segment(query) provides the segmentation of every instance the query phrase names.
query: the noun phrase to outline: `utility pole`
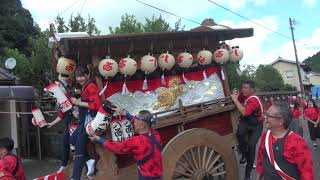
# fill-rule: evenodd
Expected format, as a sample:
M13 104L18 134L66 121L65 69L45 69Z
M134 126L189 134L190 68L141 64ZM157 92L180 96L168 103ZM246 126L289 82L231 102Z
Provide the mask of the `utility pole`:
M294 19L293 21L290 17L289 20L290 27L293 43L295 55L296 63L298 74L300 87L301 93L301 101L303 104L304 94L305 96L304 91L304 86L303 86L301 74L300 69L300 64L298 59L296 46L295 42L294 33L293 34L294 27L292 27L296 24Z

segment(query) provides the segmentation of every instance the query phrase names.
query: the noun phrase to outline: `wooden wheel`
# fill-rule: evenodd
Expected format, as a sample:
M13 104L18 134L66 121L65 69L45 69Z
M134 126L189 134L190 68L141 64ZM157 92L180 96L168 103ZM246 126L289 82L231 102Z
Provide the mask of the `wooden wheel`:
M234 180L239 179L237 163L231 144L225 140L225 138L210 130L197 128L185 131L179 134L169 141L162 152L163 158L164 176L164 180L170 180L174 179L179 180L183 180L187 179L194 180L219 180L217 179Z

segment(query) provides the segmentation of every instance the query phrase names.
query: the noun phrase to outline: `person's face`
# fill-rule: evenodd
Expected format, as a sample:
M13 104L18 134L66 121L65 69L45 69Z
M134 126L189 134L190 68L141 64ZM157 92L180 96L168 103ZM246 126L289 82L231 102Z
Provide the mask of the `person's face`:
M0 147L0 157L3 157L7 152L6 148Z
M82 76L77 76L76 79L78 83L82 86L86 84L88 81L88 77L85 75L80 75Z
M242 92L244 96L246 96L250 95L250 94L252 91L252 89L249 84L243 84L242 87L241 92Z
M308 101L308 107L313 107L313 105L312 101Z
M276 114L277 112L274 106L271 106L268 110L264 115L264 120L265 126L266 128L271 130L283 126L283 120L281 120L282 118L277 116Z
M145 124L141 119L140 121L139 115L140 114L136 115L134 122L134 131L138 133L143 129L145 128Z

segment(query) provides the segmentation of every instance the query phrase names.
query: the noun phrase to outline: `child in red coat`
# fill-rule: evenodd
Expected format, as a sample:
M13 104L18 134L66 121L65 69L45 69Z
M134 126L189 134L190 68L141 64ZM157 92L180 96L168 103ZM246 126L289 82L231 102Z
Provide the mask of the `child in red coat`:
M289 127L289 131L290 130L296 133L302 137L303 137L303 133L301 121L300 115L301 117L301 113L299 109L298 104L294 103L295 104L290 104L290 108L292 115L293 120L292 121Z

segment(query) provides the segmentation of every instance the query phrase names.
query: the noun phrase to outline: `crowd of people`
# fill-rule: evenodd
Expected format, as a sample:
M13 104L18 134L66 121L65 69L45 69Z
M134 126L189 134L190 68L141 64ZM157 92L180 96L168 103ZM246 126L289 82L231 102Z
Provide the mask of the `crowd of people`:
M311 99L303 103L295 96L291 97L288 102L279 101L271 99L271 103L267 103L265 108L260 98L256 96L254 82L250 81L245 81L242 85L241 92L234 91L231 97L241 115L238 126L237 136L239 144L239 150L242 155L240 160L240 164L246 164L245 173L245 180L252 179L251 173L255 159L256 149L257 144L260 138L260 144L258 150L256 171L257 175L256 180L272 180L283 179L288 180L299 179L314 180L312 155L309 149L308 144L303 138L303 130L302 125L307 120L311 140L314 141L313 148L317 148L316 139L320 137L319 124L319 115L318 108L314 101ZM263 123L265 130L263 132Z
M255 93L255 86L253 81L245 81L240 91L234 91L231 97L241 115L238 126L237 132L237 136L239 144L239 150L242 155L240 160L240 164L245 164L245 180L250 180L256 157L256 146L260 140L256 165L257 180L263 179L268 180L287 179L285 180L298 179L314 180L312 156L307 144L303 137L303 133L302 126L305 118L308 125L311 140L314 142L313 147L317 148L316 138L320 138L319 115L318 108L312 99L303 103L295 96L291 97L289 102L281 102L273 101L265 107L261 100ZM75 107L67 112L59 112L57 117L54 121L47 124L49 128L63 120L65 124L65 129L63 139L63 157L61 166L58 171L58 173L62 172L67 166L70 154L70 143L74 148L74 155L73 169L71 179L76 180L80 180L83 168L87 166L87 176L90 178L95 172L95 157L89 154L87 148L90 139L95 143L101 144L105 149L116 154L132 154L137 163L138 168L137 173L139 180L161 180L163 173L161 150L162 150L160 136L158 132L151 127L154 121L153 116L149 111L143 110L133 116L125 110L115 106L110 101L104 100L109 104L107 112L113 116L125 116L133 125L136 135L128 140L117 142L109 141L94 134L88 134L86 131L86 126L96 115L103 102L99 94L99 89L95 83L91 80L90 69L86 66L79 66L75 72L76 81L81 87L81 98L71 97L69 88L66 80L61 79L60 83L63 88L65 93ZM24 170L19 158L10 153L14 146L14 142L8 138L2 138L0 141L0 178L9 180L14 179L25 180ZM70 134L69 127L73 118L78 118L78 125L74 132Z

